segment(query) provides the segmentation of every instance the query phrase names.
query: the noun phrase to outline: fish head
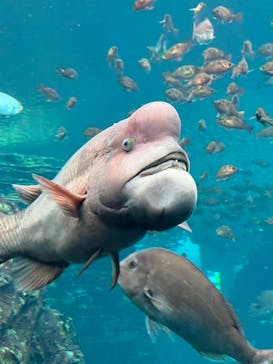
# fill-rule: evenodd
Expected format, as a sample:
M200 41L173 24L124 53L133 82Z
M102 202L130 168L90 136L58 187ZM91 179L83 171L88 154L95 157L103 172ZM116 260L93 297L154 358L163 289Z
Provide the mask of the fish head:
M197 197L197 190L195 182L189 173L189 160L186 153L178 143L181 126L180 118L174 107L167 102L151 102L138 109L128 118L114 126L112 136L105 146L99 163L92 170L89 183L91 196L90 205L95 213L107 219L107 214L113 222L113 215L119 216L119 222L127 225L131 223L147 230L164 230L175 226L188 218L191 214L195 206ZM94 188L96 192L96 198L94 201Z

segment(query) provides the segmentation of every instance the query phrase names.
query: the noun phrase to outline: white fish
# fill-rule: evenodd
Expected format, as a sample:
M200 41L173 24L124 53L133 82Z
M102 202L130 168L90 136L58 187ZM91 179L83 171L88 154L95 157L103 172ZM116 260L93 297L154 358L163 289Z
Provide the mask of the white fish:
M195 22L193 24L193 30L192 39L195 40L198 44L203 45L210 43L215 37L214 34L214 29L212 24L208 18L206 18L206 19L199 23Z
M5 93L0 92L0 115L11 116L11 115L15 115L19 113L23 110L23 106L22 105L18 100L11 96Z

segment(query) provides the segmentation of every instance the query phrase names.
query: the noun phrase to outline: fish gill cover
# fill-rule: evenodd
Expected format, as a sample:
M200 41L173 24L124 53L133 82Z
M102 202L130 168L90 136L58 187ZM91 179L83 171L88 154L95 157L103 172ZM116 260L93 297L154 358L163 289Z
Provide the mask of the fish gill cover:
M273 196L272 173L272 82L273 30L270 0L258 2L222 1L209 1L202 7L196 1L160 0L147 2L146 9L137 9L133 1L96 2L92 0L69 1L45 0L17 2L9 0L0 3L1 16L0 31L2 71L0 75L1 91L16 98L24 107L20 114L0 117L1 209L5 212L11 208L4 203L16 203L22 208L11 187L12 183L33 185L32 172L52 179L65 161L90 137L121 119L144 103L156 100L170 101L180 114L183 126L181 143L190 155L192 173L198 185L199 198L196 209L188 222L192 230L191 240L200 247L203 272L221 272L223 293L228 297L240 316L249 340L260 347L270 347L272 343L272 317L263 315L262 304L269 313L273 306L265 292L272 290L272 231L273 219L272 202ZM205 361L178 339L174 345L165 335L159 337L159 344L153 345L146 335L143 315L130 305L118 288L108 293L110 268L107 260L97 261L92 270L78 280L76 268L72 268L44 291L44 300L51 306L72 317L87 363L100 362L160 363L198 362ZM176 228L159 234L150 232L142 243L176 249L176 243L190 234ZM192 41L192 29L207 18L212 25ZM256 113L260 107L264 113Z

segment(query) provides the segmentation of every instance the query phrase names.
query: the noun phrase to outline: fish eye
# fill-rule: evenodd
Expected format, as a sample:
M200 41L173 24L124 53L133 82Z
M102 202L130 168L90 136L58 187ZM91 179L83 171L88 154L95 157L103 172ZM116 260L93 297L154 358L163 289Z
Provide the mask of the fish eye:
M131 260L129 263L128 267L130 268L128 269L133 269L137 267L137 261L135 260Z
M122 143L122 149L127 152L131 151L133 148L135 143L135 139L131 137L127 137L129 138L124 139Z

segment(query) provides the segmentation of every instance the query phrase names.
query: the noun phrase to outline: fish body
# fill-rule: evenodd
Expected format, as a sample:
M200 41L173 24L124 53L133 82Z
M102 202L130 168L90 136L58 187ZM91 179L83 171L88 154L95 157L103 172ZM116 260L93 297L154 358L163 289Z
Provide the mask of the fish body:
M235 21L240 22L242 21L242 14L241 12L236 14L226 7L222 6L218 6L212 10L213 16L220 21L230 23L235 20Z
M238 111L236 106L232 101L225 99L219 99L214 101L214 106L217 111L220 115L231 116L235 116L242 119L244 113Z
M196 203L197 191L194 181L188 172L189 162L186 154L177 142L180 132L180 119L176 111L170 104L163 102L152 102L141 107L128 118L101 132L81 147L68 161L52 181L40 176L34 175L40 186L14 186L22 198L32 203L27 208L12 216L6 216L0 219L0 258L2 262L14 257L15 279L17 287L22 290L32 290L44 286L56 278L70 263L85 263L83 270L97 258L110 254L116 267L115 278L118 274L118 251L132 244L144 236L147 230L165 230L177 225L189 217Z
M135 92L139 90L138 86L135 80L128 76L122 76L118 78L118 81L122 88L127 91L130 92Z
M244 120L240 117L235 115L229 115L231 116L225 115L221 115L217 120L217 124L218 124L228 129L232 129L245 130L249 132L251 132L253 128L253 126L247 125Z
M184 103L186 100L186 98L184 94L180 89L176 88L167 88L169 89L165 90L165 95L169 100L173 102L177 102Z
M41 85L38 87L38 91L45 97L48 102L55 101L59 101L60 99L60 97L57 91L53 88L47 86Z
M23 107L21 103L18 100L11 96L5 93L1 92L0 93L0 115L7 116L11 116L19 114L23 109Z
M136 10L152 10L153 8L152 3L155 1L153 0L137 0L134 2L133 9Z
M175 44L171 47L166 50L162 55L162 59L165 60L175 60L179 61L182 60L183 55L187 53L189 51L193 44L193 42L191 39L190 41L181 43L181 42Z
M163 20L159 21L160 25L161 23L163 27L164 28L169 32L175 35L179 32L179 29L174 27L173 20L172 21L172 16L169 14L165 14Z
M196 41L198 44L203 45L210 43L215 37L214 34L214 30L213 26L211 22L207 17L206 19L200 22L201 23L194 22L193 25L193 30L192 39Z
M155 248L141 251L130 255L121 262L121 272L119 278L119 284L130 300L147 315L149 320L159 324L174 332L185 340L201 354L212 359L222 360L226 357L231 357L242 363L256 364L261 363L272 363L273 350L258 350L250 345L245 337L238 318L232 307L223 296L197 267L183 257L165 249Z
M264 64L259 68L262 72L271 77L273 76L273 61L269 61Z
M73 80L73 79L77 79L78 77L78 72L73 68L57 68L56 71L59 75L65 78Z
M216 179L219 180L225 180L229 178L235 174L238 170L238 168L233 165L229 164L224 164L226 165L221 166L217 172L216 175Z

